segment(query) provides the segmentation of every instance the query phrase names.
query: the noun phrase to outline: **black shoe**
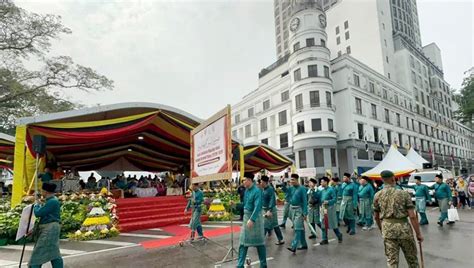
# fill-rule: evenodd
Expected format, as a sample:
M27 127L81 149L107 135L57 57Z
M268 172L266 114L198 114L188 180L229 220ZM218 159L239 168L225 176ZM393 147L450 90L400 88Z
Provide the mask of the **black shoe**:
M357 223L357 225L362 227L363 226L365 225L362 223Z
M441 227L443 227L443 223L439 221L439 222L436 223Z
M338 236L338 242L341 243L343 242L343 236L344 235L340 234Z
M323 240L318 244L323 245L327 245L329 243L328 240Z
M419 225L428 225L430 223L426 222L421 222L423 223L419 223Z
M294 254L296 253L296 249L294 249L290 247L286 248Z
M283 241L280 241L274 244L277 245L281 245L285 244L285 241L281 240Z
M450 225L455 224L455 221L450 221L446 224Z
M307 250L308 249L307 245L306 247L300 247L296 249L298 250Z
M284 223L283 223L279 225L279 227L284 228L286 228L286 224Z
M346 231L346 233L351 233L349 232L351 231L349 227Z
M352 231L348 234L351 235L355 235L357 233L354 231Z
M309 236L308 239L314 239L317 237L313 234Z

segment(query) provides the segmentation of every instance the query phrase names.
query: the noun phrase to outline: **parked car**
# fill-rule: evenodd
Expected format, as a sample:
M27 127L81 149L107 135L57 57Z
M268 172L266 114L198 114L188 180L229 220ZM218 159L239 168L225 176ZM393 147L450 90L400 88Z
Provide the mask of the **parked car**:
M435 177L438 173L442 175L444 179L454 178L453 174L449 170L440 168L437 169L427 170L425 170L418 172L411 173L409 178L408 181L408 185L412 186L416 184L415 181L415 176L417 176L421 177L421 184L423 184L429 187L433 186L436 182L435 181ZM429 193L431 197L431 200L426 200L429 202L436 203L436 201L434 197L434 190L429 190ZM412 200L415 201L414 193L414 189L406 188L403 189L408 192L412 196Z

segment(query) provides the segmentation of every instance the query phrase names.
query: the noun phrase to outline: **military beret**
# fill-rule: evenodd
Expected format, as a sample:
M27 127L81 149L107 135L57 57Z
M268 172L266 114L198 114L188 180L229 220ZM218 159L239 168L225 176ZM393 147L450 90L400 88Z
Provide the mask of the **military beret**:
M380 173L380 174L382 178L386 179L394 177L394 173L392 171L388 170L385 170Z
M265 182L269 182L269 177L264 175L264 176L261 177L261 181Z
M244 174L244 178L252 180L254 179L254 174L249 172L245 172Z
M42 191L43 190L50 193L54 193L56 189L56 185L54 184L47 183L43 183L42 187Z

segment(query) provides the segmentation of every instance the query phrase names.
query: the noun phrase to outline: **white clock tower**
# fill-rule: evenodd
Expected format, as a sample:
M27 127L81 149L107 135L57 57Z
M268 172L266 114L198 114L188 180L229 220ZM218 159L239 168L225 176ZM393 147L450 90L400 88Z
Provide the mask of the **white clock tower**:
M326 15L316 0L297 0L292 2L292 15L289 21L289 42L290 54L288 62L291 77L290 94L292 102L293 142L293 149L295 153L295 158L298 168L315 168L318 176L323 175L329 168L333 173L337 172L337 162L335 112L333 97L333 86L331 76L330 51L326 46L327 39L326 29Z

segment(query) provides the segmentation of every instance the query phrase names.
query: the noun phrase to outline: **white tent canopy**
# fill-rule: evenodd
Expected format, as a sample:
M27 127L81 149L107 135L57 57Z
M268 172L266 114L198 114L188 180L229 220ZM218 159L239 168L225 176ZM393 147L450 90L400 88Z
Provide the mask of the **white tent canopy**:
M423 164L425 163L430 163L421 156L412 148L411 147L406 156L407 160L408 159L415 164L418 168L419 169L423 169Z
M414 163L401 154L395 146L391 146L385 157L383 159L377 166L369 170L362 174L363 176L367 176L370 178L376 178L381 179L380 173L385 170L389 170L393 172L397 178L399 177L407 175L419 168Z

